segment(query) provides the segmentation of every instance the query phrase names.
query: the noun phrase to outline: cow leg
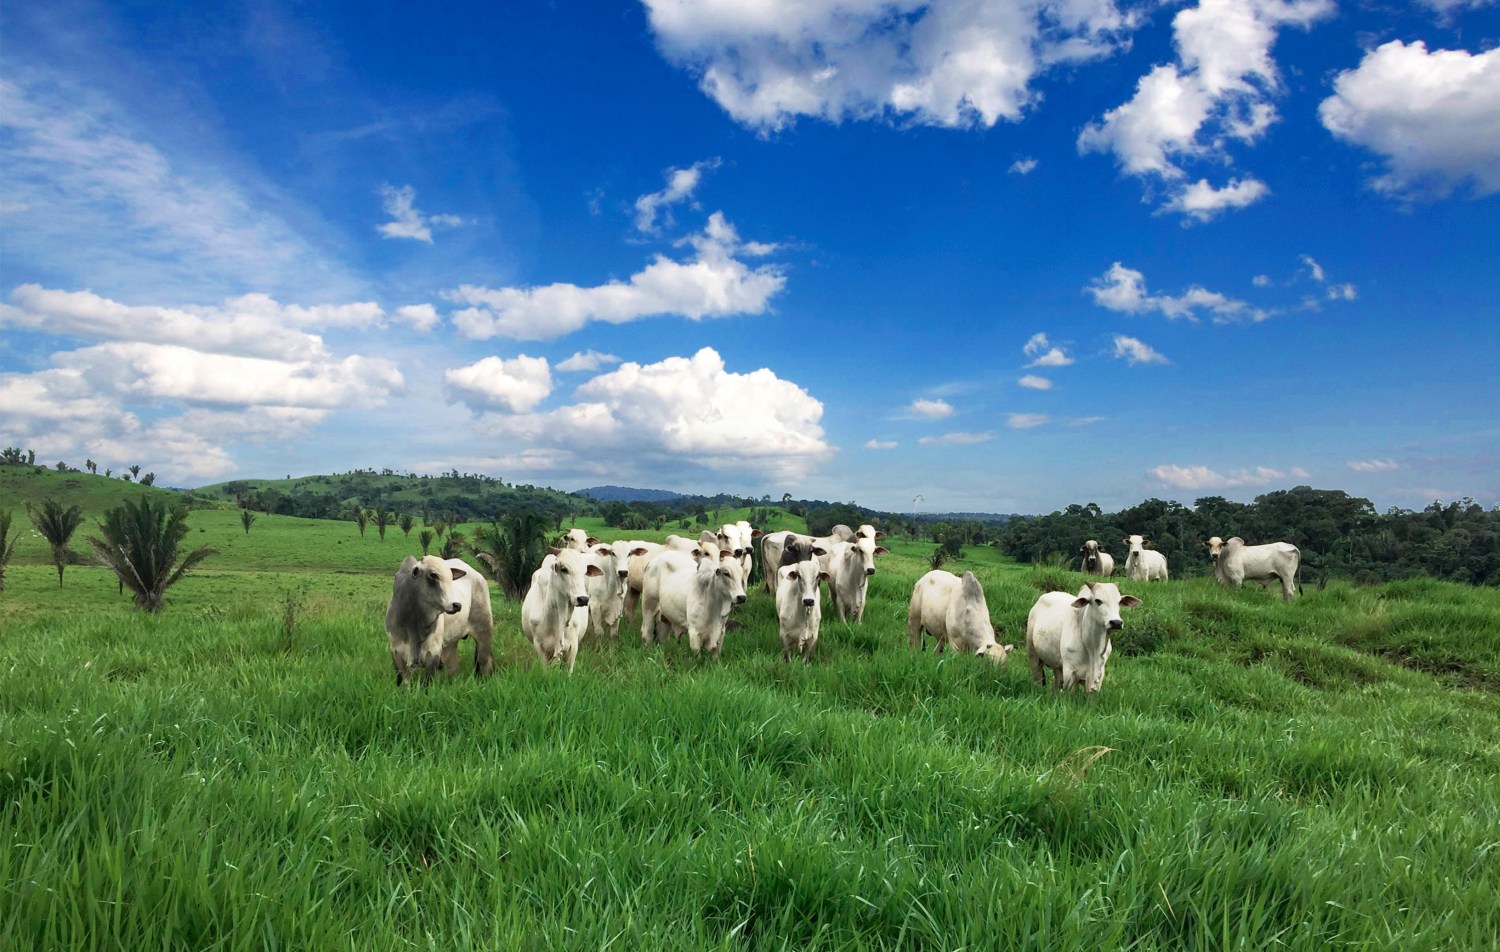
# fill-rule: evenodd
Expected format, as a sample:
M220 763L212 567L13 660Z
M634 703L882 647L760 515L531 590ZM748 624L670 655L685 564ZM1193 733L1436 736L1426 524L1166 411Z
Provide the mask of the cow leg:
M472 634L475 645L475 677L487 677L492 673L494 664L492 650L493 630L492 625L481 625L472 630Z
M456 644L445 646L441 654L441 665L447 675L452 676L457 675L459 668L459 664L458 649Z
M627 585L624 601L623 612L628 621L634 621L638 602L640 601L641 593Z

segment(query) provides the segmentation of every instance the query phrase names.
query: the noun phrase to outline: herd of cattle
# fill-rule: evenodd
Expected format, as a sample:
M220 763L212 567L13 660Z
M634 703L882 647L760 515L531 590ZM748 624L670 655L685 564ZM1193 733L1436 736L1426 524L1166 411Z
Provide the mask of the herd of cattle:
M643 646L685 635L693 651L719 656L733 606L744 603L758 539L766 590L774 597L784 658L812 659L821 627L823 584L841 621L862 621L868 584L885 534L870 526L836 526L828 536L817 537L786 531L763 534L743 521L689 538L669 534L663 543L625 540L606 544L575 528L564 535L535 572L521 608L522 629L543 664L560 663L571 673L585 631L617 639L620 620L639 618ZM483 677L492 671L493 617L487 580L462 560L407 556L396 574L386 616L386 628L398 686L420 674L426 681L441 667L456 674L458 642L470 637L475 643L475 671ZM1044 685L1050 669L1055 687L1099 691L1112 645L1110 635L1123 627L1120 608L1142 604L1109 581L1092 581L1075 593L1049 592L1039 597L1027 616L1026 647L1033 678ZM924 634L936 639L938 653L950 648L1003 664L1014 646L998 644L982 587L971 571L960 576L935 568L916 581L909 604L907 628L911 648L925 648ZM1301 552L1289 543L1248 546L1238 536L1224 541L1216 536L1207 543L1217 579L1226 586L1238 587L1245 581L1280 581L1284 600L1294 598ZM1167 560L1140 535L1130 535L1124 573L1132 581L1167 581ZM1084 574L1107 577L1114 573L1114 559L1093 539L1082 547Z

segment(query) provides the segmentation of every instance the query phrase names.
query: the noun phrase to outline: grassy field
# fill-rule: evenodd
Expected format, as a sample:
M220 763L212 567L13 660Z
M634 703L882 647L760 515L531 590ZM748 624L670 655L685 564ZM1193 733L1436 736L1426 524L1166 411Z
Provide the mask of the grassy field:
M60 591L40 540L23 537L0 607L0 949L464 949L475 948L678 949L1492 949L1500 938L1500 592L1422 581L1362 589L1332 585L1287 605L1259 589L1225 592L1202 580L1124 587L1146 601L1130 611L1100 696L1056 696L1032 685L1022 655L1006 667L906 648L905 603L932 544L896 540L881 562L862 627L826 620L815 664L782 664L770 598L755 590L717 664L674 644L645 651L628 625L619 643L585 643L573 678L536 667L514 606L496 599L498 672L484 683L467 676L409 693L395 689L381 622L395 564L418 546L395 530L361 539L352 524L262 516L246 537L233 510L193 513L190 539L222 550L179 586L160 617L135 614L101 568L70 566ZM1024 568L977 549L969 560L1009 641L1022 642L1025 613L1040 590L1081 581L1067 571Z

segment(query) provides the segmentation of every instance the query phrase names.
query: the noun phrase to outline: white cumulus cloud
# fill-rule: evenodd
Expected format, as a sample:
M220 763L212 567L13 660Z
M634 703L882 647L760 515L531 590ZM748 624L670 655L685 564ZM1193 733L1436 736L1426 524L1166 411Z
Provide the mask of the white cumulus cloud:
M1032 157L1026 157L1015 160L1010 166L1008 171L1013 174L1018 174L1024 176L1029 174L1038 167L1039 161Z
M686 168L674 168L667 170L667 185L662 190L637 197L635 204L635 226L639 232L654 234L660 231L658 215L670 216L670 206L691 201L705 171L717 168L721 161L716 158L696 163Z
M1281 90L1281 79L1270 52L1280 29L1290 26L1304 28L1335 12L1332 0L1201 0L1194 6L1179 11L1172 20L1177 62L1157 65L1140 80L1132 98L1083 130L1077 141L1081 152L1112 152L1126 172L1170 185L1163 209L1206 220L1229 208L1246 207L1269 193L1264 184L1254 179L1236 180L1219 189L1204 180L1187 186L1181 163L1188 159L1226 162L1229 143L1254 143L1277 118L1273 99Z
M665 480L705 471L738 473L790 483L807 477L833 453L820 425L824 405L801 388L765 368L746 373L729 372L718 352L705 347L691 357L673 357L650 365L628 362L575 388L576 402L544 413L483 415L476 424L484 437L525 444L532 452L532 466L574 474L601 465L614 476L642 476Z
M1125 359L1129 365L1148 364L1166 364L1171 363L1166 357L1138 339L1122 335L1115 335L1113 339L1114 345L1114 357Z
M1037 375L1025 375L1018 379L1018 385L1026 388L1040 390L1052 390L1053 384L1050 379Z
M540 287L495 289L467 284L443 293L446 298L467 306L451 316L460 334L476 340L499 336L528 340L552 339L575 331L594 321L620 324L669 313L695 320L765 312L771 298L785 287L785 276L772 264L751 268L738 257L766 254L773 246L742 241L720 212L712 214L704 231L688 240L695 253L683 262L658 255L650 265L628 279L591 287L560 283Z
M1200 312L1210 315L1214 323L1259 322L1273 316L1271 312L1195 285L1179 296L1148 293L1144 273L1115 262L1105 274L1095 279L1087 289L1097 304L1111 310L1132 314L1158 312L1170 319L1198 320Z
M1407 198L1443 197L1465 190L1477 198L1500 191L1500 48L1475 55L1463 50L1428 50L1424 43L1393 40L1367 53L1357 68L1339 73L1334 82L1334 94L1322 102L1318 110L1323 125L1335 136L1382 156L1387 170L1369 183L1379 192Z
M1039 332L1031 336L1023 348L1023 354L1031 360L1027 367L1066 367L1076 362L1062 348L1052 345L1045 333Z
M1117 49L1137 23L1135 14L1122 12L1112 0L1039 0L1022 4L1009 0L765 0L753 4L734 0L646 0L650 22L663 55L697 75L701 89L739 122L761 130L776 130L803 116L828 120L897 118L922 124L952 127L991 126L1000 120L1018 120L1037 98L1031 81L1050 66L1104 56Z
M926 399L918 398L908 405L907 412L913 415L930 419L939 419L949 417L954 413L954 409L947 401L940 399Z
M523 354L511 359L490 356L468 366L450 369L444 373L444 380L457 398L479 412L494 408L514 413L528 413L552 392L552 381L548 362L545 358L528 356Z
M434 306L428 303L417 305L409 305L398 308L394 313L395 318L411 325L414 329L423 332L429 331L440 322L440 318Z

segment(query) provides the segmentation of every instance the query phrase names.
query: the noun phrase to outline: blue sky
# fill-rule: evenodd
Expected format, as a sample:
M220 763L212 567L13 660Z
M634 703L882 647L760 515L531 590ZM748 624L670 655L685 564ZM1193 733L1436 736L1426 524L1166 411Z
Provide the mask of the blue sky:
M1115 508L1146 498L1236 497L1304 484L1365 494L1381 508L1468 497L1500 504L1500 349L1495 332L1500 251L1500 7L1490 0L1341 4L1328 0L829 2L822 0L464 5L22 2L0 9L0 442L35 448L41 460L144 466L173 486L364 467L473 472L570 489L599 483L840 499L886 509L1046 512L1077 501Z

